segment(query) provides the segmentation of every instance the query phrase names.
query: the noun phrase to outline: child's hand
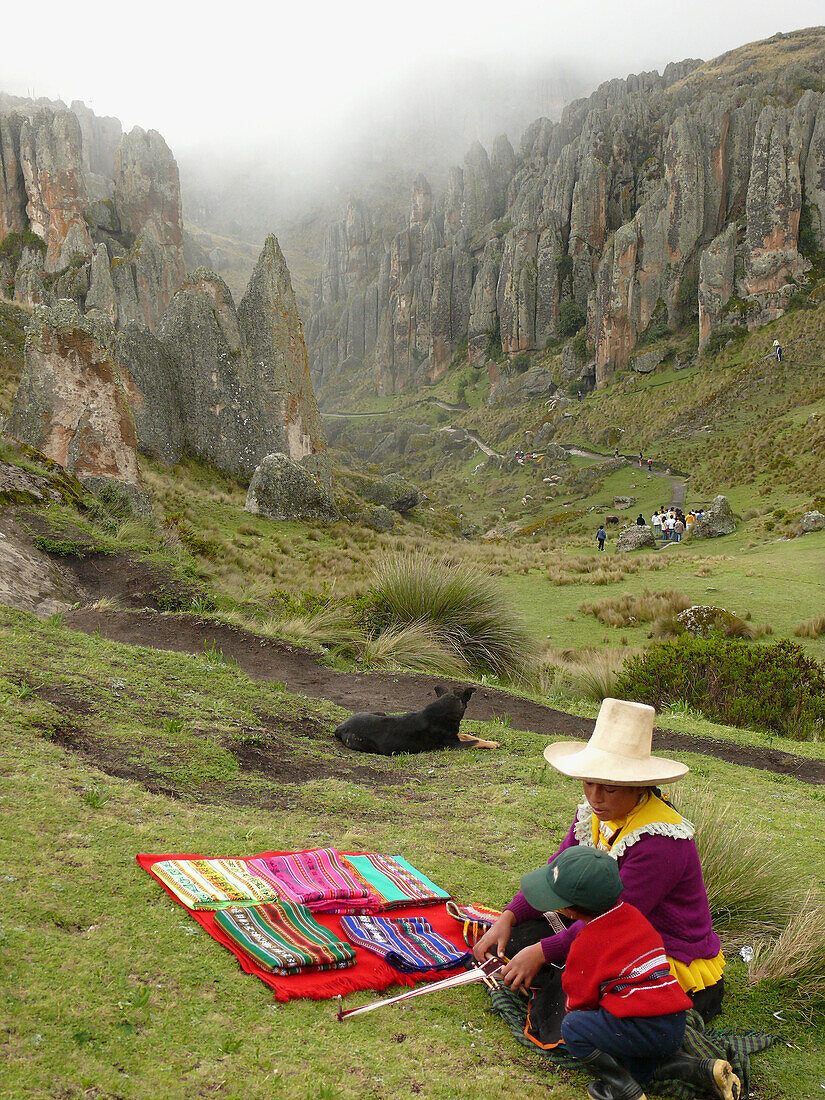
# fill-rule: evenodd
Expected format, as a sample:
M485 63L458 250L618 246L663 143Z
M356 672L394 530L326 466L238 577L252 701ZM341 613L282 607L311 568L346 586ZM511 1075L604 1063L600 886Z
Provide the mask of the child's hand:
M498 975L504 983L516 992L521 988L525 991L529 988L538 972L545 963L544 955L540 942L526 947L516 954Z
M515 916L510 910L505 910L487 932L478 940L473 949L473 955L478 962L483 962L490 952L502 956L505 950L515 923Z

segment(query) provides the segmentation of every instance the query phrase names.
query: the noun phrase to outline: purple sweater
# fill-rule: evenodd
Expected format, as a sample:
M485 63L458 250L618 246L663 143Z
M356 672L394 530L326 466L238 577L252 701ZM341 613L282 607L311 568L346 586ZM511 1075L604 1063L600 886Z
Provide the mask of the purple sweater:
M667 955L687 964L699 958L714 959L721 949L720 941L713 928L697 850L693 840L645 834L620 854L617 861L624 888L621 898L643 913L663 939ZM584 925L580 920L561 933L548 935L541 942L546 963L560 963L565 960L573 940ZM520 891L506 908L515 915L517 923L541 917L541 913L531 906ZM565 849L577 844L574 823L561 845L548 862Z

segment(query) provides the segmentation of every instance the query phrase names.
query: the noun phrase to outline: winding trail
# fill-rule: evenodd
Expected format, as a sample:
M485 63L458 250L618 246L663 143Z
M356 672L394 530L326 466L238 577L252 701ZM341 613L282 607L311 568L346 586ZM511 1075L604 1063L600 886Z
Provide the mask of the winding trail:
M281 682L294 693L327 700L349 710L383 710L390 713L418 709L431 697L436 677L398 672L338 672L318 662L313 653L226 625L186 615L148 611L102 610L86 607L65 612L65 622L69 628L123 643L202 656L205 650L220 651L226 659L233 659L249 677L265 682ZM657 728L654 735L654 751L691 752L713 757L735 764L786 775L812 785L825 785L825 762L776 750L706 739ZM505 717L512 729L585 740L591 735L595 721L560 711L488 686L478 686L465 714L468 720L488 721Z

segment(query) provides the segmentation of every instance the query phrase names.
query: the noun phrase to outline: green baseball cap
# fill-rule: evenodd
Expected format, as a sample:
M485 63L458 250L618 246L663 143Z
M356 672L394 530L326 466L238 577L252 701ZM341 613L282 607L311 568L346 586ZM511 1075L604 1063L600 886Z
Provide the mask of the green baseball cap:
M577 845L564 850L549 864L522 876L520 885L523 895L532 907L545 912L571 907L581 908L597 913L605 912L615 904L624 888L616 861L607 853L597 849Z

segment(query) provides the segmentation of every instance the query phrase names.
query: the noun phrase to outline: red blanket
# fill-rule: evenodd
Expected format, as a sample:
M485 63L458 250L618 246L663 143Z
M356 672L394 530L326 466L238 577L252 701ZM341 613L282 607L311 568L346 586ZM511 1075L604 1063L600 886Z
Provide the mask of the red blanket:
M152 872L152 865L161 860L215 858L198 854L176 854L139 854L135 857L140 866L150 874L176 903L181 905L208 934L235 954L243 970L258 977L273 989L276 1000L283 1001L301 997L323 999L363 990L383 990L395 984L412 986L419 982L440 980L461 970L441 971L426 975L400 973L387 964L377 955L361 947L355 947L356 963L346 969L287 976L274 975L262 969L217 927L213 911L192 911L176 898ZM436 931L458 946L463 946L462 925L451 917L443 904L394 909L391 915L393 919L419 916L430 922ZM345 941L349 942L342 932L339 915L313 913L314 918ZM288 853L278 852L266 852L238 858L264 858ZM362 853L341 853L347 855Z

